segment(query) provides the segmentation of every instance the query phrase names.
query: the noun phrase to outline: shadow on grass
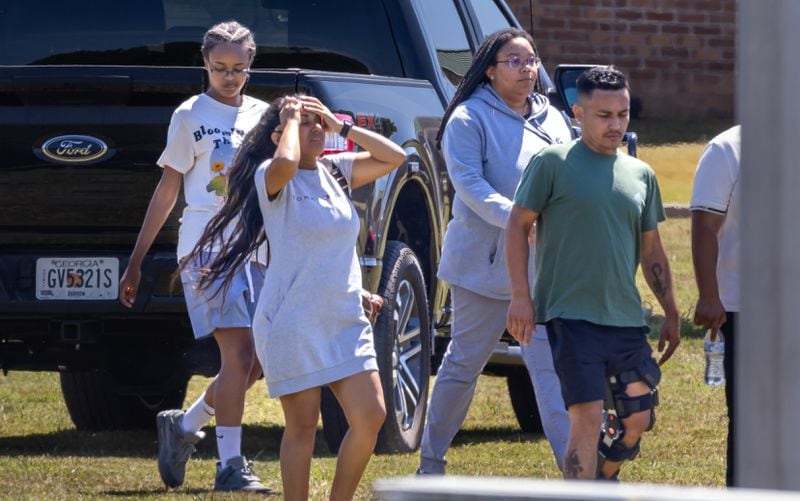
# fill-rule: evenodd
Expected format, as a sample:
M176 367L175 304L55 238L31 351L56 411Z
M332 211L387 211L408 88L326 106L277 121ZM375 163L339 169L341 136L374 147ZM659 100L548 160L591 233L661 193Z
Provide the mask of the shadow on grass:
M0 456L24 456L34 454L45 454L53 456L142 457L156 458L158 447L155 430L140 430L89 432L69 429L47 433L0 437ZM244 425L243 430L243 449L248 458L264 457L277 458L283 427L275 425ZM204 459L213 459L217 457L216 444L213 427L205 427L207 437L197 445L197 452L195 456ZM320 430L317 435L317 444L315 448L315 455L323 456L330 455Z
M733 119L678 120L668 120L648 118L631 120L627 130L636 132L639 138L639 145L658 146L677 143L705 143L715 136L733 125Z
M118 497L128 499L157 498L167 494L172 494L180 496L191 496L197 499L215 499L215 496L228 494L230 496L235 496L236 499L251 499L255 498L262 499L266 498L271 499L283 494L277 490L268 494L258 493L244 493L240 492L232 493L221 493L217 492L212 489L190 488L181 487L177 489L168 489L164 487L159 488L138 490L108 490L100 492L101 495L111 497Z
M547 439L543 434L526 433L515 427L502 427L500 428L475 428L460 430L455 437L453 441L453 446L481 443L504 441L507 442L533 442Z
M48 433L0 437L0 456L10 457L43 454L54 456L121 457L157 458L157 437L154 430L141 430L90 432L69 429ZM244 425L243 430L243 450L249 459L258 460L277 460L283 430L283 426L271 425ZM454 445L473 443L493 442L498 440L514 442L544 440L544 435L523 433L519 428L506 427L502 428L469 429L460 431L453 441ZM199 459L214 460L217 456L216 444L213 434L213 427L205 427L207 437L197 444L197 452L192 456ZM321 428L316 434L314 457L334 457L327 447Z
M177 497L183 498L188 496L194 499L218 499L219 496L228 496L221 499L274 499L282 496L281 492L277 490L269 494L259 493L244 493L240 492L224 493L217 492L210 488L209 489L191 488L180 487L175 489L162 488L138 490L108 490L99 492L98 494L112 498L135 499L155 499L160 498L165 495L173 495L168 498L171 499Z
M200 497L204 497L213 495L213 489L189 488L180 488L180 490L171 490L165 487L157 487L159 488L132 490L110 490L102 491L98 494L111 497L120 497L130 499L140 499L144 497L159 497L164 495L170 493Z
M691 319L686 316L682 316L680 320L680 331L682 339L702 339L705 334L705 329L700 326L694 325ZM659 314L653 314L648 320L648 325L651 330L649 337L652 340L658 340L660 332L660 327L664 320L664 316Z
M219 495L235 496L235 499L270 499L282 496L281 492L277 490L269 494L244 493L240 492L230 493L221 493L217 492L212 489L186 488L182 487L175 490L164 488L160 488L145 490L109 490L100 492L101 495L111 497L118 497L128 499L157 498L167 494L172 494L180 496L191 496L197 499L214 499Z

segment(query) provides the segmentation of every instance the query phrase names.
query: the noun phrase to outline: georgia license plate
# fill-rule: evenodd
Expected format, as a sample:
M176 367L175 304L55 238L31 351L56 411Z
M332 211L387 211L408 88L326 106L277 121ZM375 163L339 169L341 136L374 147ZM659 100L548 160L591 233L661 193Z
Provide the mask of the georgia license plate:
M36 298L40 300L114 300L118 297L119 271L119 258L107 257L47 257L37 259L36 268Z

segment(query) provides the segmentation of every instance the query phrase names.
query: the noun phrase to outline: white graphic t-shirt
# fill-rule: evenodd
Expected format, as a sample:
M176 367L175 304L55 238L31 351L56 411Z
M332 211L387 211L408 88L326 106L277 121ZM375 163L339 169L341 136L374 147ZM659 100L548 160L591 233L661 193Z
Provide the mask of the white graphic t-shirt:
M157 162L160 167L168 166L183 174L183 185L186 204L181 220L177 252L178 260L189 254L199 239L206 225L222 206L226 197L228 175L234 154L247 132L255 126L268 106L263 101L244 95L242 106L237 107L224 104L203 93L186 100L174 111L169 127L166 147ZM266 252L262 247L254 258L266 264ZM208 250L220 250L214 247Z

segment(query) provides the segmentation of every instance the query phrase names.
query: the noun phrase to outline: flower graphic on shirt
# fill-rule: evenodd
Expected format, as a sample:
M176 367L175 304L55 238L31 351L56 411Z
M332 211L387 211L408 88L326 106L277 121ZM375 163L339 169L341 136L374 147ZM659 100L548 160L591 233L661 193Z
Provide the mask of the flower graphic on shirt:
M216 194L218 196L223 197L227 195L227 176L222 172L225 166L224 162L219 161L213 163L211 166L211 171L219 174L212 178L206 187L207 192Z

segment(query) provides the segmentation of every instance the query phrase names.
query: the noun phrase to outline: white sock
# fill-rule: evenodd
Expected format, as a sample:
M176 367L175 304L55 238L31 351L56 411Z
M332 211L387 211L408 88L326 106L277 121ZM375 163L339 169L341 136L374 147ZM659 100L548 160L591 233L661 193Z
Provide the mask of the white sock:
M222 468L226 466L228 460L241 456L241 438L242 426L217 426L216 428L216 434L218 451Z
M214 408L208 405L205 401L205 391L190 407L183 416L182 425L184 432L189 432L194 433L198 431L212 419L215 413Z

